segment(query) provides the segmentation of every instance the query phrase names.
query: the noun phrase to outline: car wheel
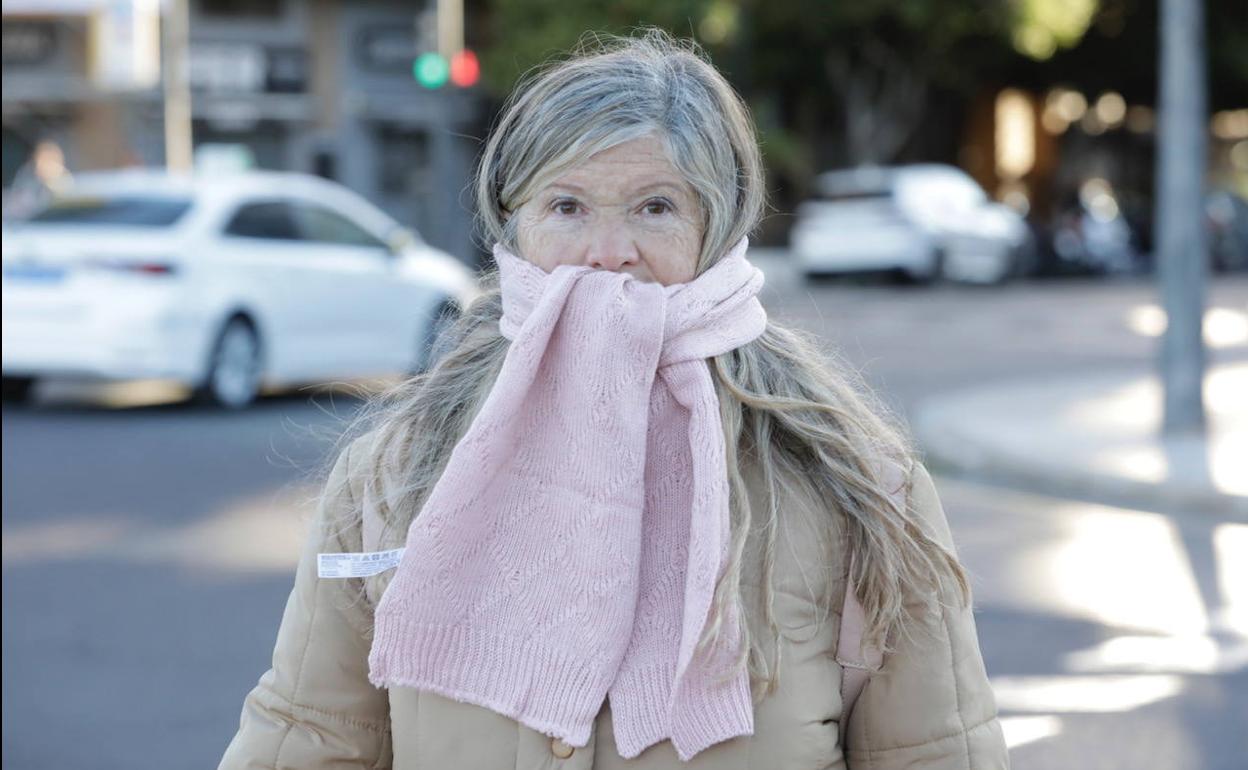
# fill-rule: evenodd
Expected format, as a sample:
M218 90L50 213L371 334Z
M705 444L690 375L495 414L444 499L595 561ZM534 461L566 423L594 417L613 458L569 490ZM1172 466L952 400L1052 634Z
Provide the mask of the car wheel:
M912 286L925 285L931 281L931 277L922 273L915 273L908 269L903 267L898 267L884 271L882 275L889 285L898 286Z
M922 286L927 286L948 281L946 251L941 247L934 247L931 252L928 271L924 272L914 272L904 268L899 268L898 272L902 275L898 275L899 282Z
M417 361L409 371L409 375L419 374L433 367L449 350L449 338L446 332L458 320L460 313L458 305L448 300L441 303L435 311L432 320L426 327L425 332L418 346Z
M214 344L207 373L198 393L199 400L229 409L241 409L251 404L259 394L261 366L259 337L251 324L241 317L235 317L225 325Z
M2 395L4 403L24 403L28 401L36 381L34 377L24 376L4 376L2 380Z

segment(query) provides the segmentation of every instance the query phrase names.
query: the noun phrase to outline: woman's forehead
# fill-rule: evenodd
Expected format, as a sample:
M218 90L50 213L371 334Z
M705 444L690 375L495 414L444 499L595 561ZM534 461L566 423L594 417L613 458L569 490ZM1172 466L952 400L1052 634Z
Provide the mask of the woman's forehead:
M557 188L584 195L621 193L628 194L665 190L682 196L691 192L690 186L669 159L661 142L653 137L645 137L625 142L595 154L551 180L547 189Z

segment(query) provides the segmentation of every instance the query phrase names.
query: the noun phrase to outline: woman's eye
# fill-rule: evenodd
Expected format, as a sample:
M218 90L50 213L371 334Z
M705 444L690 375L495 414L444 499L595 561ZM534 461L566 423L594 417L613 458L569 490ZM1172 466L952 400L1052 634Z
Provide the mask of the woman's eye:
M648 214L659 215L670 212L673 209L668 201L661 199L653 199L643 204L643 208Z
M571 200L562 199L554 202L550 208L557 213L563 215L574 215L578 209L578 204Z

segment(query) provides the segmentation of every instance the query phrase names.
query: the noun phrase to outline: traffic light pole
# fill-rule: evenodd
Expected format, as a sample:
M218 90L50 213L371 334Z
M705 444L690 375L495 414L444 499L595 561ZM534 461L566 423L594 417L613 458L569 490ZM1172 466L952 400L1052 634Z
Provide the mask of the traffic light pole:
M438 52L448 60L464 48L464 33L463 4L462 0L437 0L437 8Z
M191 98L188 76L189 25L188 0L167 0L164 5L165 13L163 20L163 84L165 151L165 159L167 170L175 172L189 172L192 167L192 131Z

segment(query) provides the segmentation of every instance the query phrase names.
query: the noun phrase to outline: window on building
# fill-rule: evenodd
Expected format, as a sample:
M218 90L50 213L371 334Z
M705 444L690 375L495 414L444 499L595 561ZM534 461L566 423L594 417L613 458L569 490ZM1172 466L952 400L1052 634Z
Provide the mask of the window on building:
M201 14L206 17L258 17L273 18L281 16L285 5L285 0L197 0L196 4Z
M313 173L325 179L333 180L337 180L337 159L335 153L327 149L321 149L314 154L313 161Z
M406 197L422 194L430 184L432 172L428 132L394 126L384 126L379 129L378 176L380 192L385 196Z

